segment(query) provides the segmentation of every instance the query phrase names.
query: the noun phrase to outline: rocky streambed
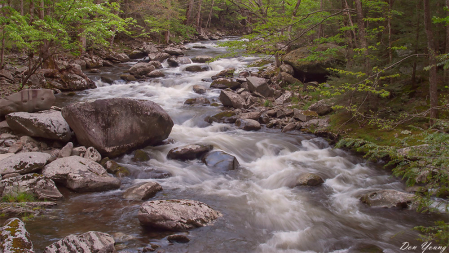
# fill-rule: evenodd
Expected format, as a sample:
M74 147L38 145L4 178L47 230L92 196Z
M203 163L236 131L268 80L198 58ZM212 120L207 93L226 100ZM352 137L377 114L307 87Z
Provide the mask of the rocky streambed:
M20 232L24 247L31 252L30 241L35 252L70 252L71 247L85 248L85 252L100 250L107 252L314 252L398 252L404 241L420 246L414 226L430 224L436 217L431 214L418 214L413 209L413 195L406 193L404 184L377 166L343 150L333 149L325 139L300 131L309 128L319 129L327 124L326 115L331 108L325 100L310 107L310 112L291 107L291 98L305 99L297 93L280 89L287 82L294 83L293 69L286 64L279 75L270 74L270 68L261 73L258 67L249 67L258 57L227 58L205 63L212 58L226 51L212 41L186 44L184 48L162 50L146 46L139 57L147 57L146 61L126 61L86 74L98 88L71 93L61 93L53 97L42 90L40 95L57 107L39 104L40 112L28 114L23 112L9 113L1 128L2 153L1 183L4 202L17 192L25 192L40 202L2 203L3 219L2 240L7 242L12 230ZM8 217L25 216L25 225L16 219L6 221Z

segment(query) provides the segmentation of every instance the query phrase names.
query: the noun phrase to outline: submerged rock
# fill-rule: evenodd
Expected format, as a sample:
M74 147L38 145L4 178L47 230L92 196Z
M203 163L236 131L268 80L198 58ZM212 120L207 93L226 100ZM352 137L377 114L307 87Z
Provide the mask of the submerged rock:
M416 195L413 194L402 192L395 190L387 189L389 190L383 190L373 191L365 194L360 197L360 201L372 207L391 208L395 207L400 208L405 208L409 207L412 203Z
M134 156L132 159L133 161L138 162L143 162L148 161L150 160L150 156L144 151L139 149L135 151Z
M217 218L223 215L219 212L214 210L207 205L201 202L192 200L157 200L155 201L149 201L142 204L138 214L138 218L141 224L145 226L161 229L177 231L183 231L194 228L208 225Z
M194 85L193 87L193 91L198 94L202 94L206 93L207 89L204 87L200 85Z
M0 252L9 253L34 253L33 243L31 241L29 232L25 229L25 225L20 219L16 218L11 218L6 221L3 227L1 227L0 238Z
M239 163L237 159L233 156L223 151L214 151L206 154L202 159L203 162L209 167L215 170L224 171L234 170L238 168L239 167Z
M128 188L123 194L123 198L129 200L145 200L155 196L157 192L162 191L162 186L161 186L156 182L147 182Z
M238 119L235 124L240 128L246 131L256 131L262 128L259 122L255 120L249 119Z
M167 237L167 239L168 241L174 243L172 242L181 243L187 243L191 240L185 235L179 234L173 234L175 235L171 235Z
M9 156L1 160L2 165L0 169L0 175L12 173L17 173L24 174L40 170L45 166L51 157L51 155L46 153L34 152L28 152L24 153L21 153Z
M188 160L198 159L208 152L213 149L213 145L199 145L196 144L192 145L188 145L171 149L167 155L167 158L170 159L179 160L183 161Z
M316 186L320 185L325 182L324 181L320 176L312 173L306 173L299 176L296 182L296 186Z
M52 244L45 248L44 253L88 253L92 252L105 253L112 253L116 252L114 245L115 243L113 237L108 234L100 232L92 231L79 235L70 235Z

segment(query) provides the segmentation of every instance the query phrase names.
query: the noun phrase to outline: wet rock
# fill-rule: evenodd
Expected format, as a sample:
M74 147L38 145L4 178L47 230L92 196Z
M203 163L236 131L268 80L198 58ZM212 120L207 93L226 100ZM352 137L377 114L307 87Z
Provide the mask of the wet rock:
M199 159L205 154L213 149L213 145L200 145L194 144L192 145L188 145L172 149L168 152L167 157L168 159L181 160L181 161Z
M146 57L149 54L144 52L143 52L140 50L133 50L132 52L128 54L129 58L132 59L138 59Z
M210 104L210 102L207 98L201 97L197 98L194 98L188 99L183 103L186 105L206 105Z
M215 122L217 122L222 123L220 122L227 123L235 123L236 119L236 116L235 118L236 113L233 111L224 111L209 117L207 117L206 116L205 121L210 123Z
M100 153L94 148L92 147L88 147L83 157L91 160L95 162L100 162L102 158Z
M56 187L54 181L39 174L33 173L32 174L28 174L9 178L1 180L0 183L1 196L17 196L22 193L26 193L31 195L35 198L39 200L50 200L52 201L61 199L63 196Z
M218 74L211 77L213 81L214 80L220 78L230 78L234 76L235 68L227 68L229 69L225 69L219 72Z
M198 63L205 63L212 60L214 58L210 56L200 55L202 56L197 56L191 59L193 62Z
M44 253L61 253L82 252L89 253L87 252L110 253L115 253L116 251L114 247L115 242L112 236L108 234L100 232L92 231L79 235L70 235L52 244L45 248Z
M24 153L21 153L9 156L1 160L2 165L0 171L1 175L12 173L17 173L24 174L36 171L42 169L51 157L51 155L46 153L34 152L28 152Z
M103 65L103 60L99 57L95 55L92 56L88 58L84 58L84 60L86 63L86 68L90 69L102 67Z
M73 144L72 142L68 142L60 151L58 155L58 157L68 157L72 155L73 148Z
M216 79L211 83L210 88L221 89L225 89L229 88L233 90L237 90L242 85L234 79L223 78L220 78Z
M249 119L238 119L235 123L238 127L246 131L256 131L261 129L261 126L259 122L255 120Z
M116 189L120 187L120 180L108 174L106 170L99 164L91 160L76 156L70 156L72 157L61 158L45 166L42 172L43 175L54 180L55 182L60 183L72 190L78 192L92 192Z
M303 122L306 122L314 118L318 117L318 115L316 112L312 111L303 110L299 110L295 108L293 111L294 111L294 115L293 116L294 118L299 120Z
M233 156L223 151L214 151L207 153L202 159L202 161L209 167L215 170L223 171L224 172L237 169L239 167L239 163L237 159Z
M295 130L298 126L297 123L292 123L294 122L287 124L282 130L283 134L284 133Z
M124 98L107 99L97 100L93 102L80 103L76 103L63 108L62 114L76 135L78 142L82 145L96 148L103 156L114 157L123 154L139 146L156 144L167 138L170 133L173 126L173 122L169 115L158 105L151 101L142 101Z
M136 81L137 79L136 80L135 76L128 74L123 74L119 76L121 77L120 78L125 81L131 82L132 81Z
M281 65L280 68L281 73L284 72L289 74L292 75L294 74L294 70L292 66L288 64L285 64L285 63Z
M193 87L193 91L198 94L205 94L207 90L206 88L200 85L194 85Z
M243 113L239 115L239 119L250 119L258 121L261 115L261 112L254 111L254 112Z
M194 72L199 72L208 71L209 69L209 67L208 66L194 65L190 65L192 66L187 66L185 69L185 71Z
M264 96L265 97L269 97L273 96L274 92L268 85L266 79L253 76L246 78L248 83L248 87L251 92L256 92Z
M348 251L348 253L383 253L384 251L383 249L375 245L370 244L366 244L362 243L351 247Z
M179 234L174 234L176 235L171 235L167 237L167 240L172 243L176 242L177 243L187 243L191 240L185 235Z
M165 53L168 53L169 55L173 55L177 56L184 55L183 51L180 49L172 47L168 47L165 49Z
M148 54L149 59L152 61L157 61L161 62L170 57L170 54L162 52L157 52L159 53L152 53Z
M129 73L132 75L137 76L135 75L141 76L145 75L155 70L157 68L153 65L154 64L141 62L134 65L129 69Z
M130 171L125 167L121 166L116 162L106 157L107 158L101 159L103 160L99 163L106 169L107 172L112 174L119 178L132 175L131 174Z
M73 136L73 135L68 124L62 116L61 111L49 110L35 113L19 112L8 114L6 118L8 125L16 131L23 134L34 137L38 137L66 142L70 140Z
M150 156L144 151L139 149L135 151L134 156L132 159L133 161L138 162L143 162L148 161L150 160Z
M380 190L376 191L373 191L365 194L360 197L360 201L372 207L391 208L395 207L400 208L406 208L411 205L414 199L415 195L413 194L402 192L395 190Z
M324 181L321 177L315 174L311 173L306 173L299 176L296 182L296 186L316 186L320 185L325 182Z
M168 65L171 67L177 67L184 64L190 64L193 62L187 57L178 57L174 58L169 58L167 61Z
M158 70L154 70L147 74L148 77L164 77L165 75L162 71Z
M52 90L48 89L27 89L10 95L3 99L0 99L0 117L10 113L15 112L35 112L43 110L49 110L54 103L56 99Z
M72 149L71 157L72 156L79 156L84 157L85 154L87 150L86 147L82 146L78 147L76 147Z
M115 80L113 78L106 76L101 76L101 81L105 83L112 84L113 84Z
M233 92L229 90L222 90L219 97L220 102L225 106L236 108L244 108L246 104L245 100L238 94Z
M157 193L158 192L163 190L161 186L156 182L147 182L128 188L123 194L123 198L129 200L145 200L154 197Z
M147 63L153 65L156 69L160 69L163 68L162 64L158 61L150 61Z
M148 201L142 204L138 214L138 218L141 224L145 226L161 229L177 231L183 231L194 228L208 225L217 218L222 216L220 212L214 210L207 205L201 202L192 200L157 200L155 201Z
M45 201L43 202L16 202L0 203L0 212L4 214L7 217L15 217L20 216L24 214L34 215L36 217L42 215L48 214L54 212L54 210L50 209L58 204L55 202Z
M333 111L332 106L332 104L325 100L321 100L311 105L309 108L310 111L314 111L320 116L326 115L332 112Z
M276 99L275 102L276 105L282 105L286 103L290 102L291 99L293 95L292 94L290 91L286 91L286 92Z
M0 252L11 253L15 252L20 253L34 253L34 249L30 236L29 232L25 228L25 224L18 218L11 218L6 221L0 231Z

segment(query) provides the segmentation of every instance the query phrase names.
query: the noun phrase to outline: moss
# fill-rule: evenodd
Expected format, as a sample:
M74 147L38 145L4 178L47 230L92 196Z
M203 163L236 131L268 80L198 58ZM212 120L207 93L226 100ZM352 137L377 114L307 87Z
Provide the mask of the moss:
M268 64L272 62L273 61L270 61L266 59L262 59L255 61L249 64L248 67L261 67Z
M126 167L119 166L114 174L115 176L120 177L125 177L130 176L131 173L130 172Z
M220 105L217 103L212 103L211 106L218 107Z
M142 162L150 160L150 158L148 154L142 150L136 150L134 156L132 160L136 162Z

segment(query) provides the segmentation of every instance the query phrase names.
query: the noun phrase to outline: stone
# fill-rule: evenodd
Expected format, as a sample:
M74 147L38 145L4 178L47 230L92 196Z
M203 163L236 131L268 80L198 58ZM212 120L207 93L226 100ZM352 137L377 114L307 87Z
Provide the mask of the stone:
M282 105L289 102L291 99L293 95L292 94L290 91L286 91L286 92L276 99L275 102L276 105Z
M199 72L208 71L209 69L209 67L208 66L194 65L190 65L192 66L187 66L185 69L185 71L194 72Z
M100 153L94 148L93 147L89 147L88 149L87 147L85 154L84 153L83 157L91 160L95 162L100 162L102 158Z
M209 117L207 117L206 116L205 121L209 123L215 122L224 123L235 123L236 119L235 115L237 114L233 111L224 111Z
M9 253L34 253L33 243L31 241L29 232L26 230L25 225L19 218L11 218L6 221L3 226L0 230L0 252Z
M73 148L73 144L72 142L68 142L60 151L58 155L58 157L68 157L72 155Z
M3 99L0 99L0 116L3 116L13 112L35 112L43 110L49 110L54 103L56 99L52 90L48 89L27 89L10 95Z
M332 104L325 100L321 100L311 105L308 109L311 111L315 111L319 116L323 116L328 114L332 112L333 111L332 106Z
M294 70L292 66L288 64L285 64L285 63L281 65L280 68L281 73L284 72L289 74L292 75L294 74Z
M165 53L168 53L169 55L173 55L177 56L184 55L183 51L181 49L172 47L168 47L165 49Z
M216 79L211 83L210 88L221 89L225 89L229 88L233 90L236 90L241 87L241 84L234 79L223 78L219 78L217 79Z
M261 129L261 126L259 122L255 120L249 119L238 119L235 123L237 127L238 127L246 131L256 131Z
M141 76L145 75L155 70L156 68L153 64L149 63L141 62L134 65L129 69L129 73L132 75L137 76L135 75Z
M297 127L298 126L297 123L295 123L291 122L293 123L288 123L282 130L283 134L284 133L295 130Z
M156 69L160 69L163 68L162 64L158 61L150 61L147 63L153 65Z
M0 72L0 77L4 77L10 80L10 81L14 81L14 77L12 76L11 72L5 69L1 69Z
M213 81L214 80L220 78L232 78L234 75L234 73L236 69L234 68L228 68L226 69L225 69L221 71L217 74L211 77Z
M268 85L266 79L253 76L249 77L246 78L246 79L248 83L248 87L251 92L257 92L265 97L269 97L273 96L274 92Z
M160 142L168 137L174 124L169 115L158 105L151 101L136 100L125 98L114 98L110 99L103 99L92 102L80 103L76 103L63 108L62 114L75 133L79 143L84 146L93 147L97 150L104 156L115 157L141 146L155 144Z
M162 71L158 70L154 70L147 74L148 77L164 77L165 75Z
M120 178L122 177L129 176L131 175L130 171L125 167L121 166L116 162L106 157L107 158L101 159L103 160L99 163L107 170L107 172L112 174Z
M372 191L365 194L360 197L360 201L372 207L389 208L405 208L409 207L412 203L416 195L413 194L402 192L395 190L387 189L389 190L382 190Z
M280 75L281 80L283 81L281 85L281 87L284 87L288 85L303 85L303 83L298 79L289 74L290 73L281 72Z
M162 52L157 52L159 53L152 53L148 54L149 59L152 61L157 61L161 62L170 57L170 54Z
M23 214L33 215L34 216L47 215L55 210L49 209L57 205L57 202L43 201L38 202L14 202L0 203L0 212L4 214L7 217L12 217L23 216Z
M42 172L43 175L54 180L56 183L60 183L72 190L76 192L93 192L110 190L120 188L120 180L108 174L106 170L99 164L89 159L76 156L67 157L58 159L45 166Z
M144 52L143 52L139 50L133 50L132 52L128 54L129 58L132 59L138 59L146 57L149 54Z
M121 79L129 82L134 81L136 81L137 80L135 76L128 74L124 74L120 75L120 77Z
M168 159L181 160L181 161L199 159L205 154L214 148L213 147L212 145L202 145L192 144L194 145L189 145L178 147L172 149L168 152L167 157Z
M141 225L159 229L177 231L183 231L194 228L210 225L213 221L222 216L220 212L214 210L207 205L201 202L193 200L178 200L175 199L171 200L162 200L148 201L142 204L139 211L138 216Z
M199 98L194 98L188 99L183 103L186 105L209 105L210 103L210 102L207 98L201 97L197 97Z
M305 110L301 110L294 108L293 110L294 114L293 116L294 118L299 120L303 122L306 122L314 118L318 117L318 115L316 112L312 111Z
M76 147L72 149L71 156L79 156L84 157L85 154L87 150L84 146L79 146L81 147Z
M115 253L116 251L114 246L115 242L112 236L108 234L100 232L94 231L90 231L79 235L74 235L72 234L50 245L45 248L44 253L94 253Z
M56 88L63 91L75 91L88 89L92 89L96 88L96 87L95 83L80 71L76 73L70 72L65 73L67 72L62 73L61 78L61 86L56 86L53 88Z
M243 108L246 106L246 102L245 101L240 95L229 90L222 90L219 96L219 99L221 103L225 106L236 108L236 109Z
M16 131L23 134L34 137L39 137L47 139L60 141L67 142L74 136L70 129L69 125L63 117L60 111L49 110L35 113L22 112L18 112L7 114L6 118L8 125Z
M113 78L106 76L101 76L101 81L105 83L112 84L113 84L115 80Z
M49 200L53 201L58 200L63 198L63 195L59 191L52 180L41 175L34 173L22 175L1 180L0 183L1 192L1 196L16 196L22 193L26 193L31 195L35 198L39 200Z
M143 162L148 161L150 160L150 156L144 151L139 149L135 151L134 156L132 159L133 161L138 162Z
M254 111L254 112L243 113L239 115L239 119L250 119L258 121L259 117L260 119L261 113L261 112Z
M327 118L324 118L320 119L312 119L308 121L301 124L302 128L307 129L313 129L316 131L326 130L329 126L329 119Z
M198 94L205 94L207 90L206 88L200 85L194 85L193 87L193 91Z
M98 56L94 55L89 58L85 58L84 60L86 63L86 68L90 69L102 67L104 61Z
M213 151L208 153L202 158L202 160L208 167L219 171L226 172L226 171L238 169L239 165L237 158L223 151Z
M50 154L37 152L27 152L23 153L20 153L13 155L7 157L1 160L2 165L0 171L0 175L12 173L17 173L24 174L40 170L46 165L51 156Z
M181 65L187 64L191 64L192 62L190 58L186 57L172 57L167 60L168 65L171 67L177 67Z
M147 182L128 188L122 195L124 199L131 200L145 200L154 197L157 193L158 192L163 190L161 186L156 182Z
M153 53L158 53L159 51L157 47L155 47L157 46L151 43L152 42L148 43L144 42L143 46L142 47L142 51L148 54Z
M197 56L191 59L193 61L191 62L200 63L205 63L210 61L214 58L210 56L200 55L202 56Z
M324 181L320 176L312 173L304 173L306 174L301 174L298 178L296 182L296 186L316 186L320 185L325 182Z
M181 234L174 234L176 235L171 235L167 237L167 240L172 243L176 242L177 243L187 243L191 240L186 236Z

